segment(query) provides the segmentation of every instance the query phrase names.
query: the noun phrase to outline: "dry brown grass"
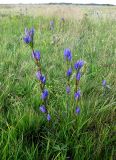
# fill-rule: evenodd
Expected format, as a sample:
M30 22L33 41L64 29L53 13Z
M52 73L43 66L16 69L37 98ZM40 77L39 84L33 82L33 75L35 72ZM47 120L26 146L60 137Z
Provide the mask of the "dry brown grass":
M113 16L116 17L116 6L109 6L111 7L103 6L91 6L71 5L0 5L0 13L5 14L27 14L33 16L37 16L54 17L54 16L67 18L74 19L81 19L85 13L95 14L98 13L101 15Z

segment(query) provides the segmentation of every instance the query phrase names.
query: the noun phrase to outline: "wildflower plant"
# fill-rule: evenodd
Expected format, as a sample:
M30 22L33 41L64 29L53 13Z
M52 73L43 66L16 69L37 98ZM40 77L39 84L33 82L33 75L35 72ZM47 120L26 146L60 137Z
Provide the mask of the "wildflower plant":
M76 108L75 112L76 114L80 113L80 107L78 106L78 102L81 96L81 92L79 88L79 82L81 78L82 72L81 70L84 65L85 62L82 60L78 60L74 65L74 69L76 70L75 81L75 86L74 99L76 103ZM66 73L67 81L66 91L67 95L69 95L71 91L70 84L70 80L72 73L71 60L72 62L72 54L70 49L68 48L67 47L64 51L64 58L67 64L67 69ZM69 99L68 97L67 106L69 105Z
M54 21L52 19L50 22L50 30L54 31L52 30L54 30Z
M76 71L76 79L75 88L75 92L77 92L78 87L81 76L81 68L83 67L84 63L84 61L82 60L77 61L74 65L74 67Z
M80 113L80 107L78 106L78 102L81 96L81 93L78 87L79 87L79 82L81 78L81 73L82 75L81 70L84 64L84 61L83 60L79 60L74 64L74 68L76 71L76 75L75 80L76 78L75 85L75 91L74 96L76 103L76 112L75 110L76 114Z
M69 107L69 97L71 89L70 88L70 80L72 73L71 60L72 62L72 54L70 49L68 48L67 47L64 51L64 59L66 63L66 76L67 80L66 84L67 82L66 87L66 92L68 96L67 103L67 111Z
M67 76L67 82L66 91L68 95L70 92L70 80L72 73L72 69L71 65L72 55L71 50L68 48L67 47L64 51L64 60L66 61L67 65L66 78Z
M28 44L33 50L34 40L33 41L34 34L34 28L31 28L30 30L26 28L25 29L25 35L23 39L26 44Z
M51 119L51 117L48 111L47 106L48 91L49 90L45 89L46 81L46 77L42 72L41 65L40 61L41 57L40 51L36 50L34 50L34 36L35 32L34 28L29 29L31 30L27 29L25 29L25 35L23 39L25 43L31 47L32 51L32 58L33 58L38 69L37 68L36 76L39 82L41 91L41 96L42 104L39 108L39 109L41 112L46 114L46 117L49 122Z

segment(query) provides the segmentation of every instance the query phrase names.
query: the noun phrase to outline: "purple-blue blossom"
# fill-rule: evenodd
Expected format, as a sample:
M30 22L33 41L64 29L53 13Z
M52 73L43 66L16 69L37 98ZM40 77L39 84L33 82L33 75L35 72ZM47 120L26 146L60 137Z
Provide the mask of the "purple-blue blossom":
M106 87L106 80L103 80L102 82L102 86L105 87Z
M31 28L29 31L26 27L25 29L25 36L23 38L24 42L28 44L30 44L33 40L34 32L34 28Z
M40 80L44 85L46 82L46 77L44 75L43 76L39 70L36 74L37 79Z
M67 86L66 89L67 94L71 93L70 92L70 86Z
M76 114L79 114L80 112L80 108L78 107L80 106L76 107Z
M49 113L47 115L47 120L50 121L51 119L51 117Z
M33 26L30 30L26 28L25 29L25 35L28 35L32 37L33 35L34 37L34 31L35 33Z
M79 81L81 77L81 73L79 71L76 75L76 79Z
M44 101L48 96L48 90L45 89L42 93L41 97Z
M77 100L79 99L81 95L80 90L78 90L75 94L74 96L76 101Z
M67 47L64 51L64 59L70 61L72 60L72 54L70 49L68 48Z
M84 63L84 61L82 60L77 61L74 65L74 68L77 70L81 69L83 67Z
M40 60L40 51L35 50L37 51L32 52L32 57L37 60Z
M69 68L66 74L68 78L69 77L70 77L72 73L72 68Z
M54 21L52 21L54 20L50 21L50 29L53 30L54 28Z
M26 44L29 44L32 40L32 38L28 35L23 38L23 39Z
M40 111L43 113L47 112L46 111L46 109L44 105L43 105L39 107Z
M61 19L64 23L65 20L63 16Z

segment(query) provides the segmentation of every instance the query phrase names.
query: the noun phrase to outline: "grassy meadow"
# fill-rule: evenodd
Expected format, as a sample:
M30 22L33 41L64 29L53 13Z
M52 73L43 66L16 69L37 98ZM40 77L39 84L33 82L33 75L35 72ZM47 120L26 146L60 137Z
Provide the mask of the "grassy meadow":
M116 140L116 113L116 30L116 7L93 6L59 5L53 6L45 5L10 6L0 5L0 160L114 160L116 156L116 148L115 144ZM32 58L32 50L23 41L25 27L29 28L34 27L35 29L34 42L34 48L39 50L41 53L41 62L42 70L47 77L46 86L49 92L48 103L48 107L51 117L51 122L47 121L43 113L40 112L39 107L41 105L40 90L36 76L37 68ZM74 100L75 76L74 63L82 58L86 63L86 67L84 67L84 73L79 83L79 87L81 91L81 97L79 101L80 111L79 115L75 115L74 110L75 107ZM72 62L73 74L71 78L71 93L69 98L66 93L66 64L64 60L64 48L70 48L72 53ZM105 80L109 86L104 95L104 88L102 85L102 80ZM50 30L50 21L54 20L54 30ZM64 25L60 25L61 19L63 16L65 20ZM69 108L67 112L67 99L69 102Z

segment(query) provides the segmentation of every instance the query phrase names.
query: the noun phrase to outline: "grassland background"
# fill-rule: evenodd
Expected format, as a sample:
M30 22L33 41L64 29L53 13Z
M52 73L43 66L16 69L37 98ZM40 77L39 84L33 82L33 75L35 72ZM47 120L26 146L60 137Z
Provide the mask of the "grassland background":
M114 160L116 156L115 151L115 120L116 98L116 25L116 7L103 7L63 5L64 6L56 5L23 5L10 6L2 5L0 7L0 160L64 160L68 159L79 160ZM79 103L81 110L80 114L75 117L72 111L75 106L70 106L70 113L67 117L66 110L66 105L67 97L65 93L66 78L65 75L66 65L63 58L63 52L66 47L71 49L73 56L73 63L80 59L86 60L87 68L85 73L81 80L80 85L82 96ZM41 51L41 60L43 72L47 74L47 82L46 86L49 91L49 101L48 106L52 119L50 123L48 123L43 115L39 111L39 106L41 105L40 96L38 85L35 75L37 69L32 59L30 48L24 44L22 38L24 34L24 28L27 27L29 28L33 26L35 29L35 47ZM102 80L106 79L110 87L109 91L103 96ZM54 32L49 30L49 24L50 20L54 20L55 24ZM65 18L64 30L63 32L59 25L61 17ZM72 95L69 101L73 101L74 80L72 77Z

